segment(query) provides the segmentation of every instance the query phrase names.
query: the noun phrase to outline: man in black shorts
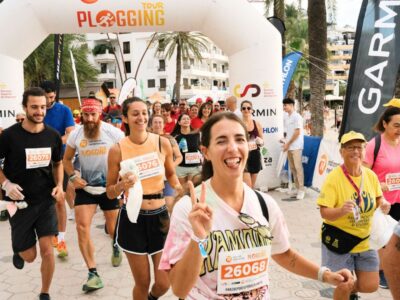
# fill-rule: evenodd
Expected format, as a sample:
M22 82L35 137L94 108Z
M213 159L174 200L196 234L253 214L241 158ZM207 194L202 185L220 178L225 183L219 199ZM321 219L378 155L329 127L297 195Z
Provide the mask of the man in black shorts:
M119 203L118 199L108 199L106 195L107 158L109 148L125 136L123 132L110 124L101 121L100 117L102 110L101 102L96 99L85 99L82 103L82 124L84 125L77 128L69 135L63 162L66 172L75 188L76 193L75 206L75 216L79 245L81 252L87 266L89 273L87 282L83 286L83 290L87 292L102 288L103 284L101 279L97 271L94 253L94 246L90 234L90 227L98 204L103 211L106 221L106 229L113 240L115 227L119 209ZM114 267L119 266L121 262L122 256L121 252L117 246L113 244L111 262ZM81 169L81 175L75 174L72 161L76 152L78 152Z
M63 201L63 167L61 161L62 142L59 134L53 129L43 123L46 112L46 101L45 92L39 88L32 88L24 91L22 104L26 114L25 120L6 129L0 137L0 159L4 159L4 168L0 170L0 182L8 201L18 201L23 200L27 202L28 207L17 211L10 219L13 252L13 264L18 269L22 269L25 262L33 262L37 256L36 241L39 240L40 253L42 260L41 265L42 285L39 300L50 299L49 290L55 267L52 244L52 237L58 233L57 226L57 219L54 202Z

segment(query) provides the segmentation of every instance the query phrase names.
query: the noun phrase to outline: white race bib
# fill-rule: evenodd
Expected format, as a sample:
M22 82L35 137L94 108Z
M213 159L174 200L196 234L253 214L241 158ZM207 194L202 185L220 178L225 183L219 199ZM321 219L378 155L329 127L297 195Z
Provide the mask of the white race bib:
M189 153L185 153L185 163L188 164L197 164L201 163L201 154L198 152L187 152Z
M29 148L25 149L26 155L26 167L27 169L31 169L45 167L49 166L51 159L51 148L49 147L47 148Z
M269 281L267 271L271 248L269 245L250 249L235 250L227 252L219 252L218 273L218 277L217 294L234 294L249 291L268 285Z
M388 173L390 174L386 174L386 182L389 191L399 190L400 188L400 173Z
M255 150L257 149L257 145L255 140L250 140L248 143L249 151Z
M138 168L139 172L139 176L140 180L146 179L152 177L160 175L163 175L163 167L157 153L153 152L151 153L132 158Z

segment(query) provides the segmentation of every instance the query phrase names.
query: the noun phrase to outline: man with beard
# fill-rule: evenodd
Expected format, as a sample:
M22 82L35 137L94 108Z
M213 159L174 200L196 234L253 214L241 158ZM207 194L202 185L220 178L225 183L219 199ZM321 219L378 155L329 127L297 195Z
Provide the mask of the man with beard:
M71 110L66 106L56 101L56 87L54 83L50 81L43 81L40 87L46 92L46 100L47 110L44 122L47 125L52 127L58 131L62 138L63 147L63 151L65 150L65 146L69 133L74 129L75 123ZM67 247L65 241L67 217L65 201L61 201L56 204L56 208L58 221L58 229L59 233L58 236L53 238L53 247L57 248L58 257L65 258L68 254ZM65 173L64 177L63 188L65 192L68 188L68 179ZM72 193L68 193L69 196Z
M57 234L57 220L54 202L63 201L63 173L61 149L62 145L60 135L53 129L43 123L46 112L46 101L45 92L39 88L32 88L24 91L22 103L26 116L22 123L17 123L5 130L0 136L0 160L4 158L4 168L0 168L0 182L8 201L17 201L24 200L28 204L27 208L10 211L11 217L9 221L11 226L12 246L14 252L13 263L17 269L23 269L25 261L30 263L34 261L37 255L36 240L39 240L40 255L42 259L41 266L42 287L39 299L43 300L50 299L49 290L55 267L52 245L52 237Z
M94 254L94 246L90 236L90 228L93 217L96 211L97 205L102 209L106 220L106 225L107 231L113 240L116 222L119 208L119 203L118 199L109 200L106 195L107 159L109 148L121 140L124 136L123 132L109 124L101 121L100 117L102 113L102 106L100 101L96 99L84 99L81 107L82 115L82 125L74 130L68 138L66 150L64 156L63 162L65 170L76 191L75 208L75 217L78 236L79 247L86 264L89 271L88 279L82 290L87 292L102 288L103 284L100 277L97 272ZM112 256L111 261L113 266L119 266L122 259L122 255L118 247L112 243ZM75 173L72 161L76 151L78 152L81 166L81 175Z

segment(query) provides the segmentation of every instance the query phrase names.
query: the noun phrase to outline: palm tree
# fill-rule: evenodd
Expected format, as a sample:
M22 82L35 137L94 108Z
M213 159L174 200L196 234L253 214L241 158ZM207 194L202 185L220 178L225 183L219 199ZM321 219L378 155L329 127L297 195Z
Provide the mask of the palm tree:
M202 57L201 52L208 49L207 45L209 42L205 36L198 32L168 32L164 33L160 33L156 34L155 40L158 45L156 55L165 55L166 59L171 59L172 55L176 52L176 71L175 96L178 101L180 98L181 74L182 72L182 59L186 60L193 56L195 60L201 61Z
M312 123L311 134L317 136L323 136L324 121L323 118L323 103L325 95L326 76L327 64L327 30L326 13L325 0L308 0L308 25L309 43L310 69L310 109L312 116Z
M71 50L74 55L77 72L79 82L92 81L97 80L98 70L88 62L87 57L90 51L86 43L86 39L84 35L66 35L64 37L64 49L62 57L62 62L61 83L72 83L74 80L69 50ZM24 79L25 87L33 86L37 86L44 80L53 80L54 68L54 35L49 35L28 57L24 62Z

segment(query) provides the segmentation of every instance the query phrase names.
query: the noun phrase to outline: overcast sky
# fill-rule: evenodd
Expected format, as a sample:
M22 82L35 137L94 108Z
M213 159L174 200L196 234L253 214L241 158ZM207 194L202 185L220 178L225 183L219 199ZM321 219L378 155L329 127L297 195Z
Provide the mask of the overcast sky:
M343 27L346 25L351 25L355 30L357 23L358 17L362 2L362 0L336 0L337 5L336 20L339 27ZM263 14L264 10L264 3L257 3L258 8ZM293 3L297 4L299 0L285 0L285 3ZM302 3L305 9L307 8L307 0L302 0Z

